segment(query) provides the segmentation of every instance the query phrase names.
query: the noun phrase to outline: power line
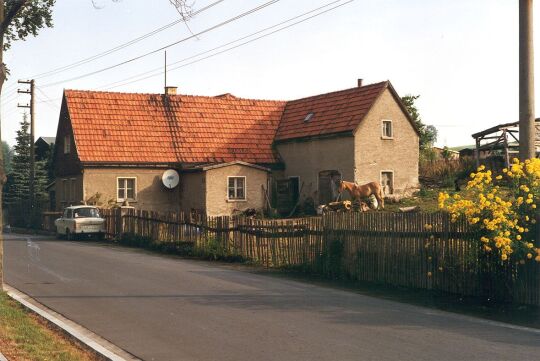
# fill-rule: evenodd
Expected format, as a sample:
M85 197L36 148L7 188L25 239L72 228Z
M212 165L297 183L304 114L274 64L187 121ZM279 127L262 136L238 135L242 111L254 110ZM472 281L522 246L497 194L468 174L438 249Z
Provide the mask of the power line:
M249 38L253 36L275 28L300 18L304 18L300 20L271 32L229 48L224 50L179 66L169 69L172 71L227 52L237 48L294 26L348 4L355 0L350 0L322 11L319 11L333 5L341 2L343 0L336 0L303 13L295 16L283 21L250 34L221 45L211 49L183 59L172 63L171 65L181 63L198 57L202 55L210 53L216 50ZM163 71L140 78L139 77L156 71L159 67L146 72L98 87L98 89L111 89L137 82L161 75ZM52 99L46 96L42 89L36 87L41 93L47 97L47 100L38 101L38 103L50 103L58 101L62 99L61 97ZM306 17L304 16L318 12L312 16ZM139 78L134 80L126 82L126 80Z
M47 77L72 69L88 63L111 54L130 46L172 27L184 21L183 19L180 19L165 25L150 32L129 41L107 50L84 59L82 59L73 63L66 65L29 77L30 78L38 79ZM191 17L195 16L217 5L226 0L218 0L194 12Z
M45 92L38 87L36 86L35 88L40 92L45 99L46 100L37 101L37 103L43 103L51 108L56 110L60 108L61 107L56 104L55 105L56 100L51 99Z
M194 38L228 24L265 8L281 0L271 0L225 21L192 35L156 49L138 56L104 68L78 76L42 85L42 88L48 87L94 75L102 72L107 71L132 62L161 51L173 46Z
M290 18L281 22L265 28L250 34L205 51L199 53L195 55L187 57L169 64L170 65L175 65L200 56L214 51L264 32L305 16L323 9L342 1L343 0L336 0L296 16ZM133 83L153 77L164 73L161 66L145 72L117 81L99 87L96 89L112 89L116 87ZM116 86L115 85L129 80L138 78L142 76L156 72L157 71L159 72L150 76L149 76ZM175 67L171 70L177 69Z
M293 23L252 39L218 52L176 67L170 68L169 71L171 71L188 66L193 64L238 48L271 35L299 24L348 4L355 0L350 0L343 3ZM316 9L313 10L280 23L252 34L212 49L174 63L178 63L207 53L231 44L242 40L269 29L291 21L297 18L301 17L318 10ZM151 78L159 75L163 72L153 74L139 79L106 88L107 89L111 89ZM338 0L323 6L326 7L342 0Z
M3 96L1 100L3 104L6 104L16 99L18 94L16 89L15 89L10 92L8 92L8 94L4 96Z

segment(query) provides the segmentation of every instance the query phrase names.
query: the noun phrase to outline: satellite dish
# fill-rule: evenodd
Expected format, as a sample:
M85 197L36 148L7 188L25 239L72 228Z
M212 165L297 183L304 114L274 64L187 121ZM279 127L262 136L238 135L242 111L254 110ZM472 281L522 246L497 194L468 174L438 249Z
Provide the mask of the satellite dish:
M177 171L173 169L168 169L163 173L162 178L162 182L166 188L171 189L175 188L179 183L179 175Z

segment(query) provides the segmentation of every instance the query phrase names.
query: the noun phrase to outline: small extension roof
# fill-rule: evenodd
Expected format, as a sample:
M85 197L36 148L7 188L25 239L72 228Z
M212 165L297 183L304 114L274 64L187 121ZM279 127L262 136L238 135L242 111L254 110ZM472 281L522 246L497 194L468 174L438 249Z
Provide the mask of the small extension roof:
M44 136L40 137L36 140L36 144L40 139L44 142L49 145L51 145L55 143L56 139L55 137L42 137Z

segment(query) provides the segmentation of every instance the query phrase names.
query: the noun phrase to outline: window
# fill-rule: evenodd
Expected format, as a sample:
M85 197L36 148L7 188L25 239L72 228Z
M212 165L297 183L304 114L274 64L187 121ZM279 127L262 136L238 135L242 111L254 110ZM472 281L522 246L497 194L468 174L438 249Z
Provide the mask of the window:
M382 138L390 139L393 138L393 132L392 121L390 120L383 120L382 123Z
M67 179L63 179L62 182L62 201L65 202L69 201L69 191Z
M69 135L65 135L67 136L64 136L64 154L69 154L71 149L71 139Z
M290 176L289 179L290 195L294 206L298 202L300 195L300 177L296 176Z
M308 113L304 119L305 124L306 123L308 122L313 118L314 114L315 113L311 112L309 113Z
M394 185L393 183L394 179L394 175L393 171L382 171L381 174L381 185L383 189L384 194L386 195L393 194L394 192Z
M337 170L325 170L318 173L318 179L319 204L327 204L336 201L339 195L338 190L340 182L342 179L341 172Z
M70 181L70 198L71 202L75 202L77 201L76 196L76 179L74 178L73 177Z
M97 208L79 208L75 210L74 211L74 218L98 218L100 217L99 212Z
M228 177L228 200L246 200L246 177Z
M117 197L119 202L126 201L124 200L135 201L136 199L136 178L117 178Z

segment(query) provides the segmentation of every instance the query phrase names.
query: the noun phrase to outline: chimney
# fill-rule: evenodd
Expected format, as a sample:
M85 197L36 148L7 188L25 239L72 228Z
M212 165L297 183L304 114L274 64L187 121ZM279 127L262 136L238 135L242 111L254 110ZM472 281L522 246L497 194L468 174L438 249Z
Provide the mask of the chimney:
M177 93L177 87L173 86L166 86L165 89L165 95L176 95Z
M359 79L357 80L358 84L358 87L362 87L363 79Z

